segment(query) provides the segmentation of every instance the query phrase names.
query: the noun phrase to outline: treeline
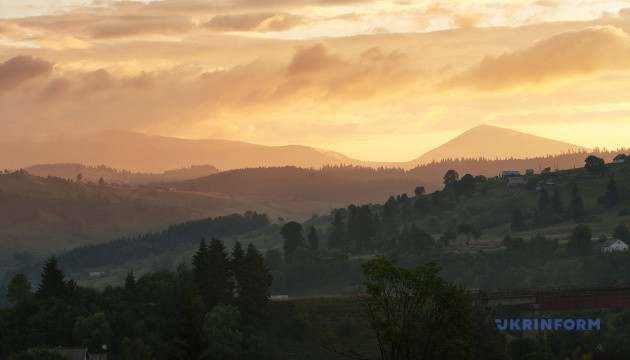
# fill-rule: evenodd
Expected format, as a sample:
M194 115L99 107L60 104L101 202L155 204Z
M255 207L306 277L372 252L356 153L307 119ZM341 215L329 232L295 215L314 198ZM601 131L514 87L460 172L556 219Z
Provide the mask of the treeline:
M291 197L320 201L326 201L338 203L345 203L357 201L374 202L381 198L382 194L404 192L416 185L417 180L399 176L405 172L401 170L385 171L352 166L334 167L329 167L320 170L299 168L291 166L286 167L252 168L226 171L203 178L180 182L164 183L163 186L186 190L225 193L236 195L240 194Z
M77 175L81 173L83 181L97 183L102 178L104 182L110 184L115 183L119 185L128 184L136 185L157 182L178 181L203 177L219 172L217 168L211 165L195 165L178 169L164 171L163 173L139 173L126 170L119 170L105 165L91 166L75 163L63 163L61 164L50 164L36 165L23 169L28 172L35 175L45 177L49 176L66 179L76 179Z
M533 169L538 173L547 167L554 169L568 169L584 167L584 161L587 154L582 152L524 159L496 159L476 158L448 159L417 166L409 170L399 168L371 167L347 165L325 166L319 169L307 169L290 166L280 167L266 167L231 170L192 180L177 182L165 182L159 186L207 192L214 192L234 194L268 195L337 202L378 203L384 194L399 194L410 191L418 185L423 186L428 193L442 188L444 174L450 169L462 174L470 173L490 177L499 176L504 170L517 170L524 174L526 169ZM619 152L596 149L592 154L610 161Z
M121 265L128 261L144 259L152 255L158 255L177 248L185 249L194 244L196 240L208 234L218 237L222 237L245 233L269 225L270 221L266 214L259 214L254 211L249 211L243 214L234 214L212 218L197 220L171 226L160 232L150 233L134 238L118 238L109 242L83 246L60 254L58 258L67 270L73 270L112 265ZM42 262L7 273L5 277L5 282L16 273L32 274L42 266Z
M245 251L237 241L232 251L228 251L221 240L214 237L208 246L203 238L192 260L192 269L182 262L175 271L163 270L137 278L129 271L123 286L108 287L101 291L77 285L73 280L67 281L56 258L52 257L44 266L39 285L35 292L24 274L15 275L7 287L7 297L14 307L0 310L0 357L7 359L29 358L25 352L29 348L45 348L82 346L92 353L103 353L102 345L106 345L109 358L115 359L199 359L203 358L232 359L270 358L263 331L267 324L269 291L272 279L261 255L251 243Z

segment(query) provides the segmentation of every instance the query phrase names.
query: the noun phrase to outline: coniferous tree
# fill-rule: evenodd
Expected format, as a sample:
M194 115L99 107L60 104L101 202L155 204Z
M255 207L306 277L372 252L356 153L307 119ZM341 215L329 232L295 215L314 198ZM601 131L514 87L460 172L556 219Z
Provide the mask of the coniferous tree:
M240 242L236 239L232 254L231 264L233 275L234 273L234 278L236 289L235 289L237 294L240 294L241 290L240 289L242 277L242 268L245 254L243 250Z
M130 303L135 303L137 300L137 290L135 278L133 272L134 271L129 271L125 278L124 287L126 293L127 299Z
M344 223L342 219L341 210L338 210L335 214L329 230L328 245L333 248L342 248L346 243L346 235Z
M268 302L269 302L270 290L273 279L266 265L263 257L254 246L251 242L247 248L243 263L241 293L239 293L238 302L242 318L244 324L261 325L265 323L266 319Z
M398 205L394 197L390 196L389 200L384 204L383 209L383 213L382 222L383 232L384 236L389 238L394 237L398 235L398 226L397 222L396 217L398 210Z
M221 240L217 238L212 238L209 247L210 265L210 271L209 275L212 282L212 291L214 295L210 303L209 309L220 304L228 304L232 302L234 294L234 285L232 267L225 246Z
M577 184L574 184L572 191L572 195L571 197L569 209L571 216L575 222L579 223L583 221L586 216L586 213L584 207L583 202L581 198Z
M558 189L559 188L555 187L553 192L551 201L551 205L554 213L560 215L558 214L562 214L564 209L563 206Z
M303 246L304 240L302 232L302 224L292 221L285 224L281 229L280 234L284 240L283 246L285 253L285 262L289 265L293 259L293 255L295 251L299 246Z
M57 260L53 255L50 260L44 265L44 271L41 275L41 282L38 289L37 294L39 298L63 297L66 291L66 284L64 270L59 269Z
M607 185L606 192L604 198L604 205L609 208L615 206L620 200L620 196L615 182L612 176L611 177Z
M317 250L318 248L319 240L317 232L313 225L312 224L308 237L308 242L311 247L313 250Z
M219 304L229 304L233 298L234 287L230 263L223 242L217 238L213 238L209 246L206 244L205 239L202 239L198 250L193 257L192 261L193 265L193 276L203 302L208 310Z

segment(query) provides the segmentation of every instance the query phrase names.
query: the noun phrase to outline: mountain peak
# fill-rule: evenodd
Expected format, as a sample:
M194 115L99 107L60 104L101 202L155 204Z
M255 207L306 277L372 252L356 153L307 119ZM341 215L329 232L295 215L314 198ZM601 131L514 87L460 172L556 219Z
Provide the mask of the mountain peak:
M492 125L482 124L466 131L442 145L424 154L418 158L410 162L413 166L451 158L471 158L506 159L513 158L520 159L559 154L568 152L589 151L590 149L577 145L550 139Z

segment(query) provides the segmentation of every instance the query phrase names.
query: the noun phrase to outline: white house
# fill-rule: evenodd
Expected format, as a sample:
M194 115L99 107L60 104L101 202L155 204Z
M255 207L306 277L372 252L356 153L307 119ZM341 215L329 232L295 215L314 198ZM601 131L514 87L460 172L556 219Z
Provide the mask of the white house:
M626 244L623 240L616 238L612 238L603 243L601 247L601 251L606 252L615 251L628 250L628 244Z

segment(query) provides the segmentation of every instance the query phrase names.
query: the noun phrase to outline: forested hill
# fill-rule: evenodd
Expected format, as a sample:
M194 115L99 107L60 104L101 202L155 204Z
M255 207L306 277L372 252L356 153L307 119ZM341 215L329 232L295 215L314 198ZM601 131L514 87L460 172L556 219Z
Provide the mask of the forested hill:
M411 193L416 186L423 186L428 193L443 188L444 174L451 169L463 175L467 173L492 177L499 175L506 170L516 170L524 174L527 169L533 169L537 173L548 167L552 169L571 169L583 167L586 156L593 155L610 162L618 154L622 153L626 154L628 150L610 151L596 149L593 153L579 152L551 156L521 159L449 159L418 166L409 170L398 168L374 168L349 165L325 166L318 169L290 167L265 167L234 170L219 173L193 180L165 183L161 186L208 192L235 194L268 195L327 201L340 203L378 203L388 196L394 194Z
M222 237L246 233L269 225L270 221L267 214L259 214L254 211L249 211L242 214L234 214L199 220L173 225L160 232L150 233L133 238L118 238L110 242L96 244L79 247L56 256L63 269L71 273L77 269L96 268L102 266L121 265L128 261L144 259L176 249L183 251L198 245L201 238ZM4 283L8 282L16 273L23 273L35 281L44 261L36 263L5 274Z
M174 170L170 170L159 173L141 173L115 169L106 165L88 166L77 163L63 163L59 164L50 164L34 165L24 169L31 174L44 177L51 176L67 179L74 179L81 173L82 181L98 183L101 177L105 183L112 184L112 183L134 185L144 184L152 182L178 181L197 178L220 172L217 168L211 165L196 165Z

